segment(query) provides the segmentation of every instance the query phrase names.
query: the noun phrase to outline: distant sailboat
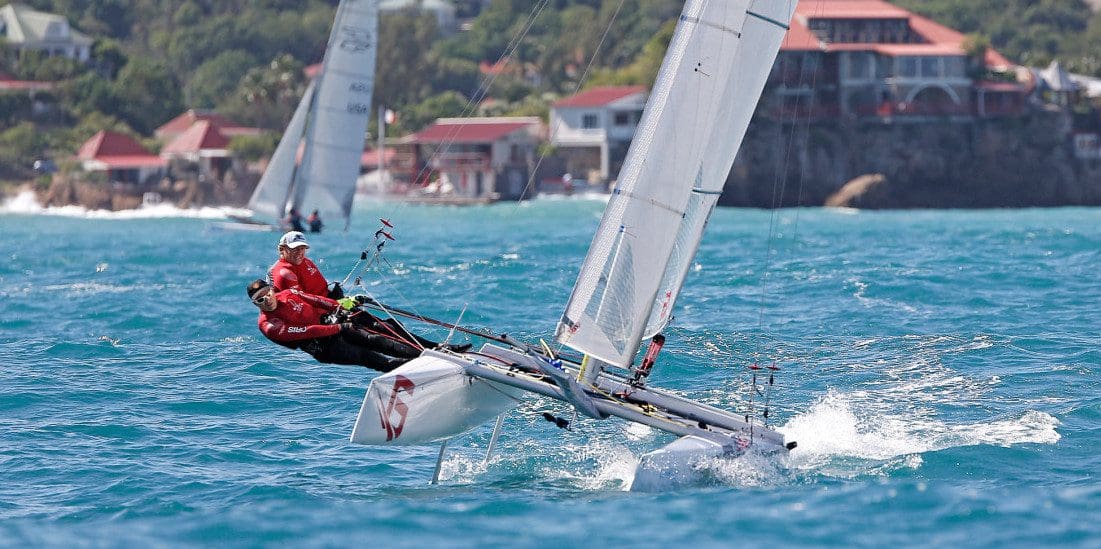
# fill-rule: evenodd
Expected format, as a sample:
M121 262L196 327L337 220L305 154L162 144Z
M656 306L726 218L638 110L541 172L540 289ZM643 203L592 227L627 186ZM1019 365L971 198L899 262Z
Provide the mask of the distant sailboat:
M555 334L557 341L583 354L582 360L570 361L555 356L550 347L526 345L506 337L479 334L495 342L474 353L459 354L432 350L371 382L350 439L363 444L421 444L454 436L512 409L527 392L569 402L583 416L598 419L615 416L680 436L674 443L641 457L634 479L634 488L652 489L693 475L701 459L737 457L751 448L766 453L783 453L795 446L763 421L755 417L717 409L646 385L645 381L665 339L661 333L671 320L673 308L707 223L741 143L795 8L796 0L687 0L620 176ZM645 339L650 339L649 349L640 363L635 363ZM633 375L619 376L608 369L624 369Z
M377 53L378 19L378 0L342 0L338 7L320 73L310 84L295 111L268 165L248 204L255 220L277 226L292 208L301 211L318 210L323 220L342 219L347 229L370 115Z

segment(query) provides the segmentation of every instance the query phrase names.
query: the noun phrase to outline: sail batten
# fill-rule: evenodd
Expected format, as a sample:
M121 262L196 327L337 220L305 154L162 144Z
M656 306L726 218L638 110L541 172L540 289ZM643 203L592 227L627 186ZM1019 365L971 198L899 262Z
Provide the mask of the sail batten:
M774 22L791 19L795 1L757 0L687 0L619 177L619 182L602 219L556 333L558 342L614 365L629 367L643 339L658 332L671 320L673 306L745 132L785 31ZM631 261L621 259L625 249Z

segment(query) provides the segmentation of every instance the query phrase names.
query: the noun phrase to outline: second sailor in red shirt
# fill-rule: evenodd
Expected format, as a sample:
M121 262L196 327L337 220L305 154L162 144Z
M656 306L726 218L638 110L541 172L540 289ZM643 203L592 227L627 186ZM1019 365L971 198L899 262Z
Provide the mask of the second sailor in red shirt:
M270 268L269 276L276 290L298 289L304 293L335 298L343 297L343 292L334 288L333 292L329 291L328 283L316 264L305 255L310 246L302 232L291 231L284 234L279 240L278 247L280 258Z

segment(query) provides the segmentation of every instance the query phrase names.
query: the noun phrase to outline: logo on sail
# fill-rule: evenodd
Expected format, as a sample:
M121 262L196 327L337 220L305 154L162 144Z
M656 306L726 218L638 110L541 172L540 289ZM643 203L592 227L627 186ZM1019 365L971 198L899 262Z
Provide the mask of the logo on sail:
M370 114L370 105L363 103L348 103L346 107L346 112L353 114Z
M371 46L371 34L369 30L357 27L345 25L341 27L340 34L339 47L344 50L353 53L357 53L367 51Z

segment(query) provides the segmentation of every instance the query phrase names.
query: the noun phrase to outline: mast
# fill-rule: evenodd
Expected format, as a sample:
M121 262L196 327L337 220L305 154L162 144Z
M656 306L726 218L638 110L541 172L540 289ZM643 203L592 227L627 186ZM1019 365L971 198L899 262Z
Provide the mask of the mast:
M556 339L569 347L625 369L632 363L644 337L657 333L669 322L673 305L753 113L795 7L795 0L687 0L622 170L556 332Z

